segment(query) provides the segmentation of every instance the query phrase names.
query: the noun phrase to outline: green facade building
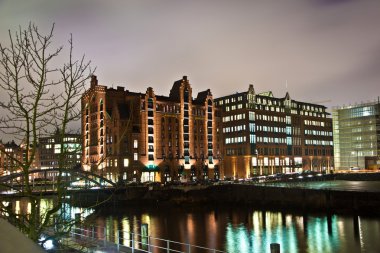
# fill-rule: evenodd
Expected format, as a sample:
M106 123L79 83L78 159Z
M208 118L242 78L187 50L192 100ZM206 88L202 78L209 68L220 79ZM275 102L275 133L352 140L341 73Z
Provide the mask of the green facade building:
M338 108L334 108L332 112L333 116L334 156L335 168L339 170L366 169L378 169L380 165L379 163L380 147L380 103L378 98L378 101L347 106L343 106Z

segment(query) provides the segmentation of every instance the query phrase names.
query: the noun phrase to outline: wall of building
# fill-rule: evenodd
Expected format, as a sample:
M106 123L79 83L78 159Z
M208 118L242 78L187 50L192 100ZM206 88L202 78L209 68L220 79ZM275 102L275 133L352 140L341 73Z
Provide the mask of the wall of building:
M169 96L160 96L155 94L153 88L149 87L145 94L131 92L121 87L114 89L99 85L96 77L92 77L91 86L82 97L82 125L84 150L82 156L82 163L85 170L91 170L103 175L114 181L122 180L133 181L159 181L163 182L177 180L197 180L218 178L223 174L220 165L222 144L218 143L222 141L217 111L214 106L212 94L209 90L200 92L196 98L192 98L192 88L186 76L174 83ZM105 110L100 108L101 99Z
M337 169L344 170L348 170L354 168L370 169L377 168L376 166L380 152L380 140L379 136L380 128L380 108L380 104L377 100L376 102L367 103L344 107L338 107L333 109L334 137L335 163ZM366 163L366 156L368 161L372 161Z
M226 176L233 178L246 178L252 176L296 172L305 170L322 171L329 171L333 166L332 127L332 121L324 106L296 101L290 98L289 94L282 98L275 98L271 92L256 94L252 84L250 85L248 91L229 95L215 99L216 106L220 109L222 120L222 126L224 146L224 167Z

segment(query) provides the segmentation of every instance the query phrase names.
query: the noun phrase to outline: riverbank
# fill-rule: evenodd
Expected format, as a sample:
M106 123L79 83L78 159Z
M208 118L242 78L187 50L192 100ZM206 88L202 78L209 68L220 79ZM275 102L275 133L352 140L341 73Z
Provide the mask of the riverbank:
M182 205L222 205L226 204L240 206L238 205L251 206L257 208L262 208L282 210L313 211L320 211L330 213L345 213L366 214L380 216L380 191L351 191L331 189L313 189L298 187L267 185L237 184L226 184L224 185L196 186L164 187L158 186L153 187L145 186L130 187L114 192L88 192L72 195L71 199L74 205L91 206L108 198L110 200L103 203L106 205L121 206L132 205Z

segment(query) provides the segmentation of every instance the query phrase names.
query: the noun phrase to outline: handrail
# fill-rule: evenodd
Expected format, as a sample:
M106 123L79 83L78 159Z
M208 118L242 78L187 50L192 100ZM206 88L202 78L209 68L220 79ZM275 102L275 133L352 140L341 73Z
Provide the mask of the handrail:
M83 242L92 242L93 247L110 248L115 249L119 252L125 252L120 249L129 249L134 253L136 249L139 252L152 252L155 250L161 250L158 252L175 253L190 253L197 250L201 250L206 253L224 253L223 251L206 247L170 240L140 234L121 230L113 231L113 235L114 241L110 241L110 235L107 236L107 231L105 227L95 226L88 227L73 227L70 232L71 237L76 238Z

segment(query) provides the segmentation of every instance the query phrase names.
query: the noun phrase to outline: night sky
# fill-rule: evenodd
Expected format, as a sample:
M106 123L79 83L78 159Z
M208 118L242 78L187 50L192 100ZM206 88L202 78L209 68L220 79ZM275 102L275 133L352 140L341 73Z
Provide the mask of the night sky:
M380 93L380 0L216 0L138 0L134 1L86 0L67 1L49 0L0 0L0 38L2 42L6 41L8 29L15 30L20 25L25 28L30 20L47 32L55 21L55 41L64 45L72 32L74 37L75 52L79 54L85 53L97 68L96 74L100 83L109 86L121 85L132 91L145 92L149 85L160 95L168 95L173 82L187 74L192 84L194 97L200 91L210 88L215 97L247 90L250 83L254 84L257 92L272 90L275 97L283 97L288 89L292 98L300 101L321 102L328 107L377 99Z

